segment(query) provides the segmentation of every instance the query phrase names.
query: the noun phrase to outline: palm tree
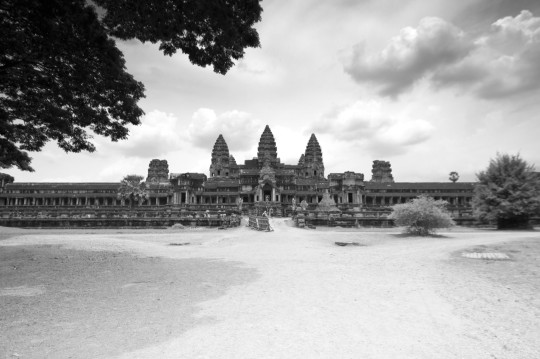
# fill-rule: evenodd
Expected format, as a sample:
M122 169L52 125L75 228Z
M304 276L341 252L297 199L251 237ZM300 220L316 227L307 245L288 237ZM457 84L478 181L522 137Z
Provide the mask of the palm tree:
M149 194L147 188L146 183L142 181L144 177L137 175L127 175L120 183L117 194L118 199L129 200L131 209L134 205L135 201L140 204L148 199Z
M459 175L458 172L454 171L453 171L449 173L449 180L453 182L454 183L459 179Z

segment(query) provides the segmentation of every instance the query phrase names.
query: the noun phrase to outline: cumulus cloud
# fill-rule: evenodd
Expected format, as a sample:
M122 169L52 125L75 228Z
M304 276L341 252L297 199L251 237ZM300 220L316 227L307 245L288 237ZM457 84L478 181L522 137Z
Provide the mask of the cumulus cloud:
M107 139L97 137L95 141L98 152L106 154L112 152L119 153L127 157L135 157L146 158L159 156L178 149L181 147L181 139L179 135L180 131L177 127L178 119L172 114L168 114L158 110L154 110L145 115L139 126L131 126L128 139L114 143Z
M328 134L340 141L354 141L375 155L386 155L404 153L412 146L424 142L430 138L434 128L429 122L421 119L410 119L405 116L393 117L386 115L381 103L373 101L359 101L347 106L334 109L315 122L310 130L318 134Z
M530 11L522 11L518 16L502 18L493 24L490 33L478 40L485 48L484 52L479 54L477 59L471 59L471 62L477 63L484 60L488 70L484 79L478 84L477 91L479 95L486 98L502 97L540 88L540 30L540 17L534 17Z
M191 122L188 127L188 138L195 146L205 149L211 149L219 135L222 134L228 146L230 151L244 151L251 148L256 140L253 136L253 134L261 131L260 121L254 118L251 114L244 112L235 110L226 112L218 115L214 110L206 108L200 108L193 114Z
M345 69L357 82L370 81L380 86L380 94L386 96L396 96L411 88L414 84L423 79L428 79L437 89L456 86L470 90L482 98L499 98L539 89L540 81L540 18L535 16L529 11L524 10L518 16L501 18L493 23L489 29L474 39L462 30L440 18L426 18L421 20L417 28L404 28L379 55L366 56L364 50L356 48L349 63L345 65Z
M353 50L351 59L345 66L345 71L351 75L357 82L370 81L381 85L381 95L395 96L409 88L418 80L444 66L458 61L468 55L473 48L473 44L463 31L442 19L435 17L429 17L421 20L417 28L407 27L402 29L379 54L372 56L366 56L364 45L357 45Z

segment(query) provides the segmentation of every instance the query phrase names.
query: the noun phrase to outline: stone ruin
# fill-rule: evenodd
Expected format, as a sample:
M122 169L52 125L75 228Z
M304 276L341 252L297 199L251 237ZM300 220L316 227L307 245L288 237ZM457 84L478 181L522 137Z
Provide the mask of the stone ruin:
M148 170L148 174L146 182L157 183L169 183L169 169L167 160L152 159L149 165Z
M321 212L328 213L332 212L339 213L341 212L337 207L335 202L328 192L327 192L323 194L323 197L319 203L316 209L317 212Z
M372 167L372 177L371 182L380 183L394 183L392 172L391 165L389 161L374 160Z

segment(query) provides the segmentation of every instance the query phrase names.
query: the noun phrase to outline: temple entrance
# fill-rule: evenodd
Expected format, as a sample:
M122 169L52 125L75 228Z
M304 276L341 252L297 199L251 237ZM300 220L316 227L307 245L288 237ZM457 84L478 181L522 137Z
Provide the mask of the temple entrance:
M262 201L266 201L267 197L269 200L270 201L272 201L272 186L269 184L265 184L263 188L262 187L263 197Z

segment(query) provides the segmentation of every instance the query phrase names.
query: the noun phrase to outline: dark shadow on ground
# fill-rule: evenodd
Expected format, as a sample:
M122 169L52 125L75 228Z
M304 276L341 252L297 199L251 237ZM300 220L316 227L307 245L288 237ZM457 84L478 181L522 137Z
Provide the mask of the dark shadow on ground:
M445 235L439 234L431 234L426 236L422 236L414 234L406 233L399 233L397 234L388 234L391 236L398 238L409 238L413 239L430 238L439 238L437 239L446 238L453 238L453 237Z
M202 259L177 259L138 257L125 253L71 250L50 246L0 246L0 305L2 312L0 319L0 352L9 357L15 354L24 358L87 358L108 357L149 346L170 339L197 325L212 322L213 318L195 317L198 303L221 296L233 285L239 285L256 280L260 276L255 269L247 268L239 263Z

